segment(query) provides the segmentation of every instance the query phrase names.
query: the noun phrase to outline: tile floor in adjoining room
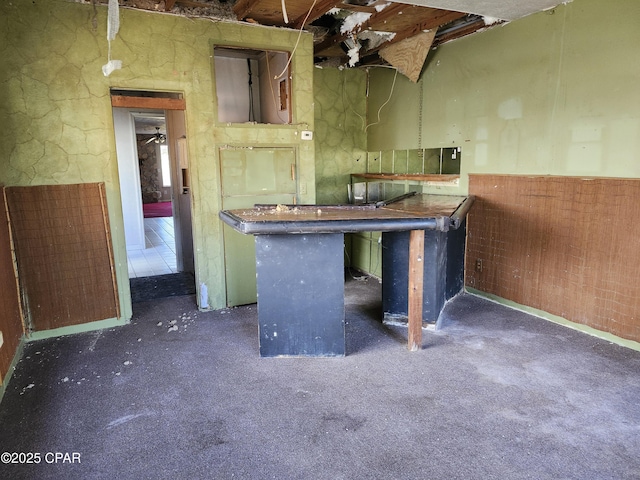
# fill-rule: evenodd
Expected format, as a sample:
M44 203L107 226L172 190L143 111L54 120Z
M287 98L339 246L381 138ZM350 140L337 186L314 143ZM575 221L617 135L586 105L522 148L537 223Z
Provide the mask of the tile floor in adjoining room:
M157 218L144 218L146 249L127 250L129 278L133 278L167 274L177 273L175 247L174 226L172 217L161 217Z

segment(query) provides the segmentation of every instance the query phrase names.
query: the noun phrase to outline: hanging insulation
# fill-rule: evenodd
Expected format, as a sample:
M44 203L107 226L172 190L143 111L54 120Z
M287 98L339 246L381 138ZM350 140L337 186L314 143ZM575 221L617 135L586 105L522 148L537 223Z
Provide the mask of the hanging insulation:
M119 7L118 0L109 0L108 8L107 27L108 53L108 60L107 64L103 65L102 69L104 76L109 76L113 71L122 67L122 63L121 60L111 60L111 41L114 40L119 30L120 23L119 14Z

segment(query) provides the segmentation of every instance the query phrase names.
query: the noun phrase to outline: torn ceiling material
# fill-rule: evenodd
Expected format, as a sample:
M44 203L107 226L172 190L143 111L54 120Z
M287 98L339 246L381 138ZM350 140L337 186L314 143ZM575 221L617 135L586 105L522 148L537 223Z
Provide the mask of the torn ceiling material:
M379 55L391 65L397 68L399 72L409 78L415 84L418 80L428 53L435 38L435 30L431 31L423 32L419 34L383 48L379 51Z
M559 4L559 0L527 0L527 2L499 0L119 0L120 6L159 12L165 12L192 17L203 17L224 20L243 21L262 25L306 30L312 33L314 38L314 62L318 65L341 65L362 66L383 64L387 62L378 52L382 49L428 31L436 32L431 48L444 43L538 11L550 8ZM88 2L106 4L109 0L79 0Z
M320 63L324 60L334 58L345 58L345 54L348 53L350 67L354 65L354 57L358 57L357 64L362 65L380 64L384 61L378 54L379 50L388 46L419 34L427 30L437 31L441 27L467 16L463 13L387 2L383 8L372 7L370 12L353 12L347 15L334 15L336 19L333 25L328 25L329 32L322 41L316 43L314 51L316 63ZM477 27L485 28L484 24ZM324 19L320 18L318 24Z

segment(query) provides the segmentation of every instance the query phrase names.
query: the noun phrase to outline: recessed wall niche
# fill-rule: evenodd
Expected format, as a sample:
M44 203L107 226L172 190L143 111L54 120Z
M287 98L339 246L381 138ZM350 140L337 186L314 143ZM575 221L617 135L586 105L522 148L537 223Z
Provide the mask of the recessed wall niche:
M268 51L255 49L215 46L214 51L214 65L216 92L218 107L218 122L226 123L291 124L291 74L288 62L289 52Z

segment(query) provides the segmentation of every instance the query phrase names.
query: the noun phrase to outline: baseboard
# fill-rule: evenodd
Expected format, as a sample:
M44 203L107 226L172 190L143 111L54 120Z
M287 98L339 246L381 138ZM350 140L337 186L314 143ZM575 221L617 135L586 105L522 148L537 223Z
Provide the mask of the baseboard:
M465 291L470 294L487 299L494 302L538 317L552 322L581 332L633 350L640 351L640 342L635 341L622 338L610 333L593 328L586 325L580 324L538 309L531 307L525 306L498 296L477 290L471 287L465 287Z
M24 336L20 340L18 346L11 362L0 386L0 403L1 403L6 389L11 379L16 366L22 356L23 350L26 340Z
M30 333L26 341L40 340L55 337L104 329L108 328L112 328L125 325L129 323L128 319L116 318L112 318L110 319L100 320L81 324L34 332Z

